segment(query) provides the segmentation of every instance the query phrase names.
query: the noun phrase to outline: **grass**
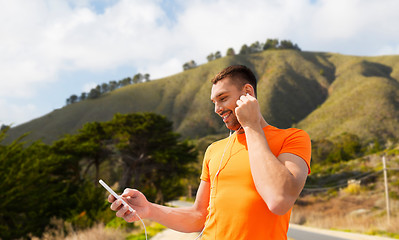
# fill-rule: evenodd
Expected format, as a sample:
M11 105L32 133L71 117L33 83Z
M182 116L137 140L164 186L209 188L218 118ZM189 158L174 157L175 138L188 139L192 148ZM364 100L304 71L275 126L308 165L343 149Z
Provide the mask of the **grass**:
M333 138L345 132L355 134L365 142L378 139L383 142L396 144L399 137L399 56L358 57L327 53L300 52L288 51L268 51L245 56L224 57L184 72L147 83L143 83L124 87L95 100L88 100L58 109L42 117L11 129L9 141L27 132L33 131L26 139L33 140L44 138L45 142L49 143L65 133L72 133L81 127L85 122L110 120L116 112L124 113L143 111L157 112L165 115L174 122L175 129L185 137L195 138L202 153L211 141L223 137L227 132L222 122L213 112L213 107L209 97L211 85L209 80L224 67L233 64L244 64L254 69L259 80L258 89L258 98L262 113L268 122L279 127L289 127L293 125L307 131L313 140L328 138ZM294 209L292 218L293 222L324 228L346 229L351 225L351 231L397 237L399 231L398 202L398 195L391 194L393 213L391 226L386 224L386 214L384 210L384 197L381 188L381 175L366 186L362 185L351 185L342 189L333 188L324 195L308 195L300 199ZM360 173L375 172L382 169L379 155L375 154L352 161L342 163L312 165L313 175L308 178L316 184L329 185ZM137 236L122 231L104 227L100 224L92 229L78 231L61 229L48 231L42 239L64 239L79 235L84 236L101 236L101 239L111 239L115 236L142 238L142 232L136 232ZM398 154L399 148L395 147L384 152L389 159L392 167L399 168L399 162L395 158ZM396 174L389 173L393 193L399 192L399 180ZM155 225L154 232L160 230Z
M399 56L359 57L329 53L305 52L284 50L280 51L266 51L254 54L224 57L177 74L149 82L131 85L121 88L94 100L87 100L64 107L39 118L13 128L9 131L10 141L27 132L33 132L25 139L30 140L43 139L47 144L67 133L72 133L81 127L85 122L110 120L115 113L124 113L144 111L154 112L165 115L174 122L174 128L185 137L199 138L212 134L221 134L225 129L222 122L213 112L213 107L209 97L211 85L209 80L224 67L233 64L245 64L254 70L259 80L258 89L258 97L262 113L269 123L283 128L295 125L309 132L312 139L328 138L346 132L355 134L366 140L377 138L380 139L399 138ZM66 97L71 93L65 93Z
M399 198L390 198L391 206L391 223L387 225L387 219L384 190L384 184L381 172L376 177L370 180L361 183L355 181L345 186L338 187L325 192L314 194L305 194L299 198L294 207L291 218L292 223L319 228L343 231L395 238L399 239ZM80 231L72 229L70 225L66 224L60 220L56 220L52 222L57 228L47 230L42 239L53 239L57 240L66 239L102 239L109 240L118 239L141 240L145 239L144 232L140 222L135 223L136 227L126 230L123 219L115 218L115 222L110 223L106 226L99 224L90 229ZM363 168L366 172L381 170L381 156L388 153L392 155L386 155L388 167L394 169L399 168L399 155L392 154L393 150L399 148L392 145L391 149L338 164L334 164L332 170L329 165L314 171L312 174L317 175L316 182L325 181L325 177L329 176L331 181L346 180L341 173L356 172ZM388 173L390 192L399 192L399 176L394 170ZM161 225L146 221L147 230L150 237L166 228ZM203 141L211 141L211 139L203 139ZM217 138L220 136L213 136Z
M111 240L118 240L126 238L126 233L119 229L107 228L101 223L96 225L91 228L83 230L75 230L70 224L66 223L62 220L58 219L53 219L52 223L54 227L50 229L50 227L46 230L41 238L36 237L32 237L32 240L90 240L94 239Z
M94 239L111 240L119 240L123 239L130 240L145 240L145 231L140 226L139 229L129 230L131 228L122 228L106 227L103 223L99 223L96 225L90 228L82 230L76 230L69 224L59 219L53 219L52 223L54 227L50 229L50 228L47 229L41 238L33 237L32 236L32 240L90 240ZM160 224L148 221L145 221L147 226L146 228L149 239L166 228ZM137 225L142 223L133 223Z
M154 223L147 227L147 235L148 239L149 239L154 236L158 233L166 229L167 228L162 225L157 223ZM144 240L146 239L144 230L139 233L135 233L131 234L126 237L126 240Z
M396 212L398 211L399 201L391 201L392 208L390 225L387 222L387 218L383 203L384 198L383 194L375 194L376 196L371 197L365 193L362 195L356 195L340 192L337 196L324 199L320 197L314 197L308 196L301 199L294 208L292 213L291 222L294 223L319 228L353 232L366 234L392 237L399 238L399 217Z
M309 115L305 120L298 124L298 127L306 129L313 139L317 139L336 136L343 132L348 132L356 134L364 141L369 141L374 137L388 139L393 137L398 138L394 132L398 132L398 115L397 110L398 98L393 96L399 95L398 80L393 78L387 70L392 67L370 61L379 61L379 58L357 58L334 55L332 58L337 67L336 72L336 78L329 88L329 97L320 107Z
M302 196L297 200L292 213L291 222L318 228L331 229L374 235L384 236L399 239L399 198L394 193L399 192L399 176L395 170L388 171L388 180L390 195L391 214L390 225L387 221L383 175L380 171L382 167L381 157L385 154L387 161L387 167L390 169L398 169L399 165L399 155L392 154L392 150L398 148L393 148L386 150L357 159L328 166L318 166L311 175L312 184L322 184L317 187L328 185L333 185L337 186L326 191L317 193L311 193L304 191ZM346 181L352 178L360 179L352 176L361 176L362 169L366 173L371 173L372 178L363 178L362 181ZM355 174L350 175L351 171Z

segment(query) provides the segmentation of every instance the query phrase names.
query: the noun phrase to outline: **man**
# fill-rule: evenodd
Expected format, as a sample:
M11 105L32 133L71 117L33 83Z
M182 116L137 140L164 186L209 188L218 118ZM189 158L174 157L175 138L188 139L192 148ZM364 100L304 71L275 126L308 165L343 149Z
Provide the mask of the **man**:
M246 66L236 65L228 67L218 74L212 81L211 99L215 107L215 111L223 120L227 128L235 132L233 135L210 145L205 153L201 180L194 205L187 208L171 208L150 203L140 191L132 189L126 189L122 195L136 212L131 212L110 194L108 200L112 202L111 209L117 211L116 215L123 218L128 222L140 220L136 213L141 217L151 219L177 231L188 232L203 231L202 239L226 239L230 240L241 239L268 239L272 240L287 239L287 232L291 210L304 185L310 169L311 146L309 137L304 131L297 129L278 129L268 124L261 114L258 102L256 98L256 79L252 72Z

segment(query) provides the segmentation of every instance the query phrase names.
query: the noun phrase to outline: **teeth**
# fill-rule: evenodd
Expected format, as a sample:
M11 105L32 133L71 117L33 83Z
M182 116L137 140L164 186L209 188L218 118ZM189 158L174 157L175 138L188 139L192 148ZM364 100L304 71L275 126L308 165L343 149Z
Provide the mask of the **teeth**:
M224 121L230 114L229 112L227 115L226 113L226 115L222 117Z

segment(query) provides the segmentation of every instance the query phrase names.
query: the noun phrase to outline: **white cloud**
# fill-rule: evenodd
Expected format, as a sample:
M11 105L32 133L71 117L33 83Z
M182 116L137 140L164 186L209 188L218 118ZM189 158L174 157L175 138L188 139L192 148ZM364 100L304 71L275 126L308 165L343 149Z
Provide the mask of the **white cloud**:
M122 66L129 66L141 73L149 73L155 79L179 72L186 61L193 60L200 64L206 62L206 57L210 52L220 51L224 56L228 47L232 47L238 52L243 44L250 44L256 41L264 42L268 38L290 39L304 50L338 52L345 54L375 55L380 54L398 54L399 31L397 31L399 0L315 0L202 0L165 2L161 0L66 0L62 1L42 0L15 0L0 2L0 98L15 97L29 99L37 97L41 86L57 81L63 81L61 72L107 72ZM93 80L79 84L87 91L91 89ZM164 11L173 9L173 13ZM26 109L26 104L20 107ZM64 95L75 94L69 92Z
M344 54L367 55L378 55L381 47L399 37L399 31L397 31L396 23L399 22L399 15L396 13L399 8L399 1L391 0L382 1L372 0L349 0L335 0L333 1L323 0L317 2L312 8L312 19L307 28L304 24L298 29L306 31L308 39L301 39L300 42L304 42L311 50L322 51L332 51Z
M142 68L150 60L156 57L156 50L162 52L162 44L152 46L154 39L162 30L158 26L157 21L162 15L162 11L155 3L142 0L132 1L122 1L106 10L104 14L97 14L88 8L73 8L65 2L56 1L28 0L26 1L10 1L13 3L4 3L0 5L0 29L1 35L6 37L0 38L1 53L0 60L0 78L3 86L0 91L0 96L31 96L35 94L35 83L55 81L60 71L71 70L69 71L85 70L94 71L115 68L120 65L128 62L139 63L143 60Z
M38 110L37 106L34 105L29 103L25 104L15 104L2 100L0 100L0 127L2 124L15 126L24 121L26 121L26 119L31 119L38 114Z
M88 82L90 83L85 83L83 87L82 88L82 92L84 92L88 93L92 90L91 89L95 88L98 84L94 82Z
M391 45L381 46L381 48L377 51L377 55L399 55L399 44L393 44Z
M149 65L149 67L142 70L141 72L144 73L150 73L150 78L152 79L156 79L164 77L172 74L177 73L182 71L182 61L176 58L171 58L164 62L162 62L158 65Z

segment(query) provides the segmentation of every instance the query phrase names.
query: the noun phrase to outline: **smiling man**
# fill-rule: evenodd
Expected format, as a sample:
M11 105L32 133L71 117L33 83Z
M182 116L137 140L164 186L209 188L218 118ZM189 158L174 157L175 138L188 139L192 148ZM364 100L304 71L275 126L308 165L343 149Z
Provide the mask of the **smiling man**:
M170 208L148 202L142 193L133 189L125 189L123 196L136 211L131 212L110 194L108 200L112 202L111 209L117 211L117 216L122 217L127 221L138 221L137 213L143 218L149 218L175 230L186 232L202 231L202 239L210 240L267 239L274 240L287 239L287 233L291 210L305 183L307 176L310 171L311 146L309 137L303 130L295 129L279 129L268 124L261 114L257 99L256 84L256 78L250 69L241 65L235 65L226 68L212 79L211 99L215 107L215 111L223 120L227 128L236 132L227 138L216 142L210 145L205 153L201 177L201 181L194 205L188 208Z

